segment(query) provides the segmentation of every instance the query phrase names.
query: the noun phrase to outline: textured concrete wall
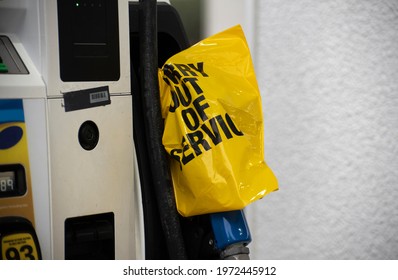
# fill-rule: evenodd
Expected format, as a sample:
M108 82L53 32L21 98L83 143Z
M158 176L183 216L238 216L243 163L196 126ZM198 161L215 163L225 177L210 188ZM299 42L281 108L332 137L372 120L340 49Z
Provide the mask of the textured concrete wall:
M263 97L265 125L265 159L279 178L280 190L247 207L247 214L253 237L251 249L253 259L398 259L398 2L394 0L373 1L353 0L310 0L292 1L262 0L256 2L256 51L254 55L258 79Z

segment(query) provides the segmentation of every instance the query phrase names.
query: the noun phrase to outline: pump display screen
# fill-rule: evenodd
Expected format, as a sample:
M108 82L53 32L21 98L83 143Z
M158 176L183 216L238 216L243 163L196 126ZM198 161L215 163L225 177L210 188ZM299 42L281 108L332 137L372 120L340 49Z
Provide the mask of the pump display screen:
M14 191L16 187L15 182L15 172L11 171L6 171L8 172L0 172L0 192L10 192Z
M25 172L23 166L19 164L12 165L0 165L0 198L7 197L11 197L24 195L26 192L27 186L26 188Z

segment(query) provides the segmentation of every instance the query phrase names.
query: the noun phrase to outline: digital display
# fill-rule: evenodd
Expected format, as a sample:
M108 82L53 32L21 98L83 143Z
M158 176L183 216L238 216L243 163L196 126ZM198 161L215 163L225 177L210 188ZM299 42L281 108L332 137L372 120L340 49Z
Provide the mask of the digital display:
M9 165L0 165L0 198L10 197L21 196L25 194L27 190L25 174L25 168L20 164L13 164Z
M15 191L16 187L15 172L11 171L6 171L8 172L0 172L0 192L2 193L11 192Z

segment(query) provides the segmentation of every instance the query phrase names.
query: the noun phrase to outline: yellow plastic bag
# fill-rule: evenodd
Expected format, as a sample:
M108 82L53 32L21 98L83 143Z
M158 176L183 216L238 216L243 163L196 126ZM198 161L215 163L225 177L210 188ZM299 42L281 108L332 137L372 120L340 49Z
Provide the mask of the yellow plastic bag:
M171 57L159 71L159 77L162 111L162 115L165 121L163 144L171 159L171 171L178 212L184 217L203 214L242 209L249 204L278 189L276 177L264 161L262 103L248 46L240 26L236 26L225 31L210 37Z

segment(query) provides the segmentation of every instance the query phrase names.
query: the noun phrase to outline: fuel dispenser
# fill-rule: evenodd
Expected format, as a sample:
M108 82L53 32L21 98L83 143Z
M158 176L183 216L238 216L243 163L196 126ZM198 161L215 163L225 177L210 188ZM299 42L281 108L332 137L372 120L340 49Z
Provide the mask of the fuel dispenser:
M0 1L0 23L2 68L0 75L0 116L4 116L0 123L0 175L2 185L0 199L0 235L2 239L2 250L24 251L15 240L27 238L26 234L31 233L29 244L39 243L43 259L132 259L141 258L136 224L140 216L135 203L136 195L134 180L134 151L132 131L132 99L130 85L130 70L128 30L128 1L103 0L87 1L55 0L17 1ZM18 260L18 255L10 253L2 258ZM12 117L16 106L20 112L16 119ZM29 229L21 229L23 219ZM37 259L41 255L37 246Z
M0 244L1 259L248 259L249 252L246 246L252 239L242 210L184 218L176 212L169 170L160 144L156 142L162 127L155 101L147 98L157 98L157 70L170 56L190 46L178 13L171 5L153 0L145 1L111 0L1 0L0 5Z

